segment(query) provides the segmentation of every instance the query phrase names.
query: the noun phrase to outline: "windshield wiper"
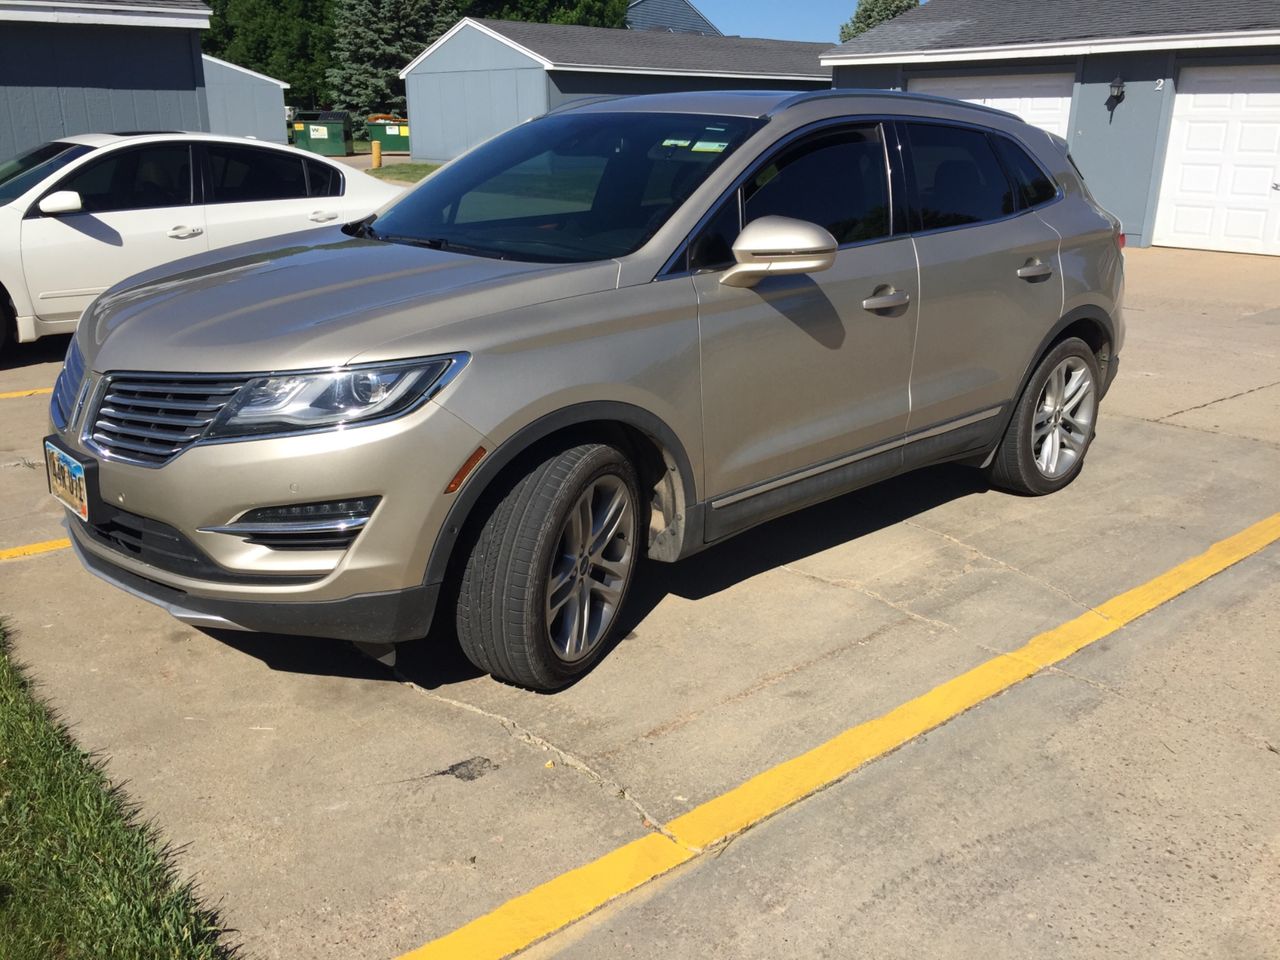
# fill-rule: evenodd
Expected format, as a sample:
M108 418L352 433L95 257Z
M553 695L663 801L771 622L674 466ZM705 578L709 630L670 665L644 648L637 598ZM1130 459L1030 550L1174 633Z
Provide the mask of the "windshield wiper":
M375 234L375 239L438 250L467 254L502 260L506 260L507 256L499 252L484 248L467 245L447 238L431 237L426 238L395 234Z

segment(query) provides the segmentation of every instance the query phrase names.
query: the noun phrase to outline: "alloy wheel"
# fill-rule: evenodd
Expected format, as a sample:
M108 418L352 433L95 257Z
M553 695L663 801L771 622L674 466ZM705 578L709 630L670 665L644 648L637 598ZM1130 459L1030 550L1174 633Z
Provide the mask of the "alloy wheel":
M1094 378L1087 363L1081 357L1069 356L1054 367L1043 387L1032 420L1032 455L1039 472L1048 479L1058 479L1070 472L1083 455L1092 437L1097 406Z

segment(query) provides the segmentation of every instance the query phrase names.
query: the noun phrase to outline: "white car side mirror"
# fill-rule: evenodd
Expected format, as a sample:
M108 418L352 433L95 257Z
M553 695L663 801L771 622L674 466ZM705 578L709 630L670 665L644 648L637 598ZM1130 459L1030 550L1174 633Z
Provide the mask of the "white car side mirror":
M47 195L39 202L38 207L41 213L48 215L75 213L82 211L82 201L80 196L76 191L62 190Z
M779 216L766 216L751 222L743 230L732 247L737 263L720 278L723 285L737 287L754 287L765 275L791 275L811 273L828 269L834 265L839 244L828 231L815 224Z

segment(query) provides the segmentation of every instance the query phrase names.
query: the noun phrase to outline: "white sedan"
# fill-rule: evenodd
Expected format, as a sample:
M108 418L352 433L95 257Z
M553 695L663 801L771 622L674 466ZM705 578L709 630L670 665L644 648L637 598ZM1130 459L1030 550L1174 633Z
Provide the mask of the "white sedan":
M10 339L27 342L49 334L72 332L82 311L98 294L133 274L205 251L330 223L363 218L399 195L402 190L326 158L293 148L246 139L189 133L81 134L49 142L0 164L0 349Z

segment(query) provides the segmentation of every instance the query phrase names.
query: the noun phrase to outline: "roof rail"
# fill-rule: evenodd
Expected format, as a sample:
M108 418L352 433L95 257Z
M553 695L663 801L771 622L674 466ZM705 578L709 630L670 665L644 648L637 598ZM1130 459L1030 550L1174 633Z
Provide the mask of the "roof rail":
M1013 113L984 105L934 95L884 89L868 88L839 88L833 89L801 92L778 103L769 114L775 114L805 102L843 98L886 97L944 104L950 106L960 106L978 111L1018 120L1022 119Z

